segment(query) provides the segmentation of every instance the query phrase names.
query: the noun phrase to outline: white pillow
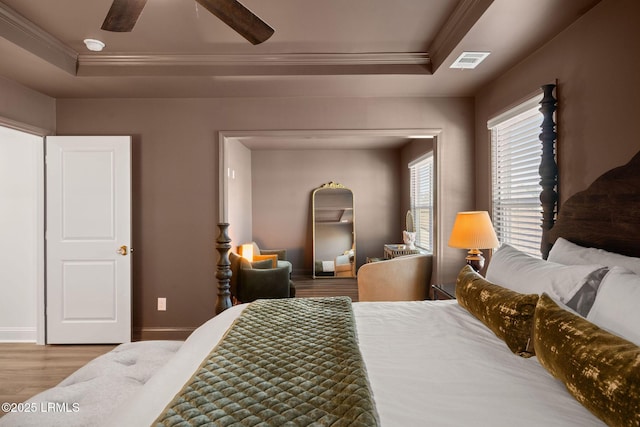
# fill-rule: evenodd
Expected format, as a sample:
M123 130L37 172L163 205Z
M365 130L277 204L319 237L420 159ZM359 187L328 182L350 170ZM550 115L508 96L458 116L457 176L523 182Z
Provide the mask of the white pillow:
M493 283L521 293L530 294L541 294L545 292L550 296L582 314L583 310L570 303L572 299L584 285L593 280L595 275L597 281L605 273L603 265L584 265L570 266L535 258L507 244L503 244L493 255L487 270L486 279Z
M640 276L627 269L619 267L613 267L607 274L602 281L592 308L587 317L589 321L640 346Z
M623 267L630 270L636 274L640 274L640 258L631 257L595 248L586 248L573 243L563 238L558 238L554 244L548 256L548 260L554 262L567 265L599 264L610 267L616 266Z

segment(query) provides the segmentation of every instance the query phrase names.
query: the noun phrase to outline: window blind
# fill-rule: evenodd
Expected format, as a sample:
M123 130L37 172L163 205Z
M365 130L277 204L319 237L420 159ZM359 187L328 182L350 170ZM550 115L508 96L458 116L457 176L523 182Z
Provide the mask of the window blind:
M410 174L410 206L414 219L414 223L416 234L416 245L432 254L433 250L433 152L409 164Z
M542 147L539 137L543 116L538 109L539 96L522 104L528 108L516 107L513 113L502 115L500 120L489 121L492 149L492 220L499 240L534 256L541 257L540 246L542 235L541 222L542 210L539 197L542 190L540 183L539 169L542 152Z

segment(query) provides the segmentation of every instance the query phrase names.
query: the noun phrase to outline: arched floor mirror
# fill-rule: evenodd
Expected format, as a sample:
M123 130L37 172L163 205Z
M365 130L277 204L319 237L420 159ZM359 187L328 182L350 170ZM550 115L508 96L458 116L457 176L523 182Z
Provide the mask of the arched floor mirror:
M313 251L313 278L353 278L356 274L355 221L354 208L354 199L353 192L340 183L329 182L314 190L312 196Z

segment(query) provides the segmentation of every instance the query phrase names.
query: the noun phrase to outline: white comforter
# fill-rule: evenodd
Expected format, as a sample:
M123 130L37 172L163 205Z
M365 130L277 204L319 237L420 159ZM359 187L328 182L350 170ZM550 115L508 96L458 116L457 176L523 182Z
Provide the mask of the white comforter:
M367 368L382 426L536 426L600 426L604 425L568 394L563 384L551 377L534 358L524 359L512 354L502 341L454 301L424 301L400 303L353 303L360 346ZM170 361L158 372L106 423L110 426L149 426L190 377L245 306L235 306L211 320L195 331Z

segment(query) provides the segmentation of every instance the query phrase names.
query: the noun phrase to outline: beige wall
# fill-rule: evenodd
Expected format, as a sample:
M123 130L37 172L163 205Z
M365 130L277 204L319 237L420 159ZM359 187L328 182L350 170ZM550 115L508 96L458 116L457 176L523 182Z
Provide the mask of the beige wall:
M56 127L56 118L55 99L34 91L5 78L0 77L0 124L11 127L16 127L20 129L43 135L55 133Z
M58 99L57 104L57 130L60 135L84 134L99 135L124 134L133 135L133 229L135 254L134 261L134 327L150 328L194 327L213 315L216 297L215 266L218 256L214 250L218 218L218 131L227 130L345 129L399 129L424 128L441 129L439 154L445 173L440 184L448 195L442 208L444 234L450 230L456 212L473 206L473 100L469 98L307 98L233 99ZM441 255L446 262L442 276L454 277L459 265L459 251L445 248ZM156 312L156 297L167 297L167 312ZM322 175L313 180L313 187L327 180L341 178ZM357 201L365 190L358 188L356 195ZM362 216L366 211L366 206L356 214ZM375 176L375 164L368 172ZM358 227L367 225L360 221Z
M629 160L640 148L637 125L640 114L640 58L637 54L640 50L640 28L637 21L640 16L640 2L636 0L603 0L574 24L520 64L482 90L476 97L476 171L477 183L476 201L478 209L490 209L490 181L489 158L490 143L486 126L487 120L538 89L540 85L558 80L557 96L558 100L558 156L560 183L559 189L561 201L586 187L602 173Z
M252 155L251 151L239 141L230 137L226 142L226 148L225 155L227 159L227 194L228 217L226 221L230 224L228 234L232 242L232 250L237 253L237 245L253 240L252 221Z

